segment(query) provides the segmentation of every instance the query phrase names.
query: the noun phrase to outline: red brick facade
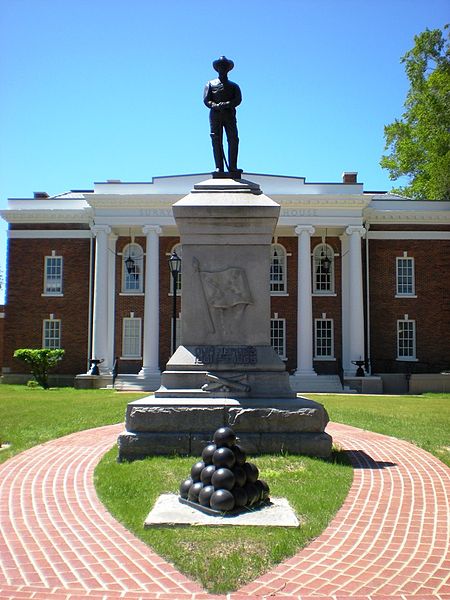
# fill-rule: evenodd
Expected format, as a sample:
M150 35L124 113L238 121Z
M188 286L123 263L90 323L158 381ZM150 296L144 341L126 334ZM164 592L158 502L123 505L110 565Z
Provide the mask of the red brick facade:
M284 220L274 241L286 250L286 290L271 296L271 318L285 319L286 368L290 372L296 371L298 359L297 323L298 319L298 258L299 238L296 227L303 223L313 231L310 246L311 255L324 238L333 251L334 288L330 293L312 294L312 328L314 333L315 319L331 319L333 327L333 355L328 359L317 360L313 353L314 371L319 374L339 374L348 355L350 315L346 314L344 303L348 302L349 268L345 254L350 230L366 228L369 240L361 239L361 274L364 315L364 331L359 331L366 344L365 357L373 373L434 373L450 369L450 318L449 281L450 227L446 203L438 203L442 223L437 216L436 203L428 203L420 217L415 217L413 202L393 199L390 206L383 197L367 198L353 180L332 192L329 199L323 191L318 199L311 193L304 198L306 183L299 177L297 191L280 192L278 202L287 204ZM67 353L55 372L64 375L87 373L91 353L94 294L95 238L91 233L92 215L99 197L101 210L108 210L109 195L104 200L101 194L69 194L71 202L75 196L72 214L80 213L80 219L64 220L64 203L58 199L42 200L50 204L53 214L47 219L48 204L39 212L40 200L31 201L25 208L35 215L29 222L22 216L2 214L9 221L7 302L4 311L3 359L4 374L24 373L24 365L12 358L14 350L23 347L42 347L44 319L61 319L61 345ZM120 373L137 373L141 370L144 338L142 334L141 358L123 359L123 319L131 316L141 319L144 334L145 301L144 288L136 293L123 293L124 248L130 243L131 228L136 242L146 254L145 223L159 230L159 331L153 332L159 343L159 368L163 369L171 354L171 324L173 301L167 260L174 246L179 243L170 207L174 199L163 195L149 198L139 191L134 194L127 188L131 204L114 198L115 187L111 201L111 226L103 225L116 236L114 312L111 311L111 296L108 291L108 328L114 320L114 333L108 341L110 352L114 343L114 356L120 358ZM404 256L414 259L415 293L408 297L396 297L396 259ZM44 294L45 256L63 256L63 291L61 295ZM397 360L397 322L406 316L415 326L415 356L408 360ZM273 175L274 183L284 186L284 180ZM82 202L91 211L84 219ZM177 314L180 313L182 298L177 296ZM52 202L62 215L54 215ZM126 221L134 209L134 221ZM142 262L144 277L147 255ZM369 281L367 290L366 267L367 263Z

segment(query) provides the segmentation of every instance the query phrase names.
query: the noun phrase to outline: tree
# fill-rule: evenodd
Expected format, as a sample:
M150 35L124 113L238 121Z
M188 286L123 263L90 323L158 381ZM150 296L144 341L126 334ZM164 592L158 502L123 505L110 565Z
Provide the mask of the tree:
M450 200L450 65L449 24L444 29L426 30L414 38L416 44L401 59L410 83L410 87L404 105L405 111L401 118L386 126L384 130L387 154L382 156L380 163L383 168L388 169L390 179L395 180L402 176L409 176L409 185L392 191L417 199Z
M14 353L13 357L21 360L30 365L32 374L41 387L45 389L49 389L48 378L48 370L56 366L59 361L63 358L65 351L62 349L17 349Z

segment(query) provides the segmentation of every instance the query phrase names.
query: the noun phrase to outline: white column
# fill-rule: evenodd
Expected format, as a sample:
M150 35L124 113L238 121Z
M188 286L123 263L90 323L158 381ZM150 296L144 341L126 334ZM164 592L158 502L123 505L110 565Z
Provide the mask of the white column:
M349 287L348 296L349 308L348 312L349 316L348 328L349 334L348 339L349 347L347 355L348 357L348 364L344 365L344 369L347 374L354 374L356 367L350 362L356 360L363 360L365 355L364 342L365 335L364 324L363 289L362 257L361 248L361 239L364 235L366 231L362 226L348 226L345 232L348 237L348 277Z
M143 227L143 232L146 236L146 252L145 285L144 322L143 355L143 364L140 374L144 376L160 373L159 368L159 236L161 233L161 228L156 225L147 225Z
M296 375L316 375L313 366L313 348L312 325L312 298L311 275L311 244L310 239L315 230L311 225L300 225L295 228L295 232L298 236L298 270L297 291L298 295L297 316L297 366Z
M114 355L115 343L115 303L116 259L116 244L118 237L113 231L109 236L108 241L108 324L108 356L107 360L109 369L112 369L115 357Z
M101 373L107 373L110 369L110 365L108 365L108 265L108 236L111 232L111 228L106 225L101 226L93 226L91 229L96 238L95 260L94 296L93 311L93 324L92 359L103 359L104 361L99 367Z

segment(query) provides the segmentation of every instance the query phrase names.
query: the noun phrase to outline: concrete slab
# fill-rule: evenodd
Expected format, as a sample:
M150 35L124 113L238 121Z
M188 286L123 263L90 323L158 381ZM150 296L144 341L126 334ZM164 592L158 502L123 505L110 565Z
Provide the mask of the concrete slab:
M179 502L176 494L162 494L157 500L153 508L148 515L144 523L144 528L159 527L186 526L259 526L284 527L300 527L300 522L285 498L271 498L271 504L262 508L232 516L210 516Z

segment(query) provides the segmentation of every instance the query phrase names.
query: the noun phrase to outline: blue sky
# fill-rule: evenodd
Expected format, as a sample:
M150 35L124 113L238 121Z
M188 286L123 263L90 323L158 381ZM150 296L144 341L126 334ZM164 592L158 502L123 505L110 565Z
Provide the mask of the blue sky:
M203 84L215 75L210 62L223 53L234 60L235 68L229 76L242 88L243 102L238 111L240 142L240 167L249 172L304 176L309 181L339 181L343 170L358 172L366 190L389 190L392 184L378 163L384 147L383 126L401 115L408 84L399 58L413 45L413 36L427 28L441 28L450 18L448 0L231 0L214 2L201 0L0 0L0 209L6 206L7 197L31 197L35 190L55 194L71 189L90 189L94 181L116 178L126 181L149 181L153 176L205 172L213 168L208 125L208 112L202 101ZM5 269L5 225L0 226L0 268Z

